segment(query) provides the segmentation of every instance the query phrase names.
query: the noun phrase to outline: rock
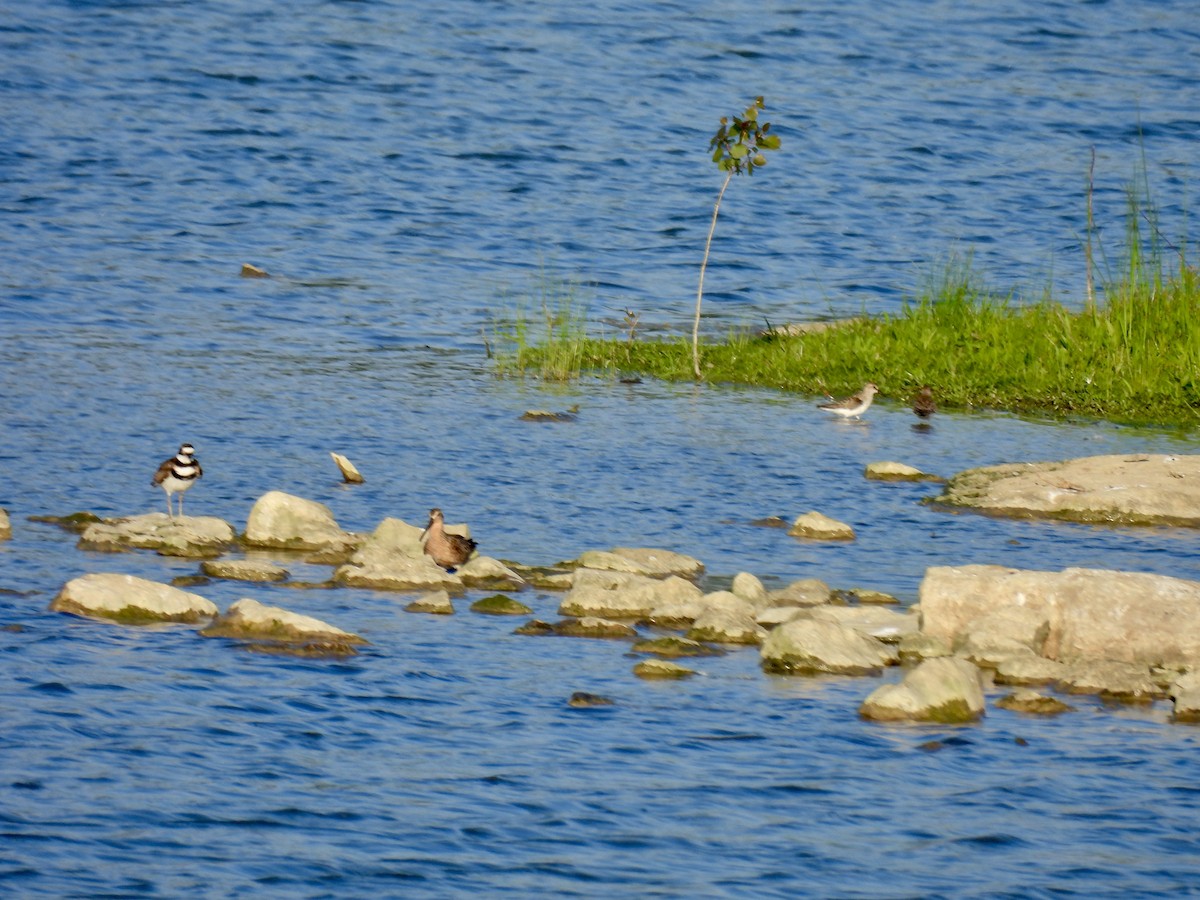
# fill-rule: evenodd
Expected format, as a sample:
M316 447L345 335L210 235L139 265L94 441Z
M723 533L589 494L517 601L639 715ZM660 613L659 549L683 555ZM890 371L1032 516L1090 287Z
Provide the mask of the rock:
M810 618L805 608L796 606L771 606L755 614L755 621L765 628L770 629L797 618Z
M575 708L587 708L613 705L613 702L610 698L585 692L574 692L568 700L568 705Z
M527 615L532 613L532 609L524 604L512 598L502 594L496 594L477 601L470 606L471 611L484 614L495 615Z
M366 640L357 635L343 631L321 620L273 606L268 606L249 598L236 601L228 610L199 632L202 636L262 640L275 642L304 644L314 642L338 645L367 644Z
M865 478L873 480L918 482L945 481L935 475L929 474L911 466L899 462L882 461L869 463L864 470Z
M780 625L768 633L761 647L762 668L768 673L787 674L834 674L855 675L878 674L882 668L895 662L896 658L894 651L881 642L840 624L809 619L797 619Z
M457 573L448 573L424 555L420 539L421 529L393 517L383 521L346 563L335 570L332 578L337 582L351 586L388 590L411 591L461 591L464 587L464 580Z
M985 714L985 704L979 672L972 664L964 660L950 657L940 657L923 661L907 673L899 684L882 685L869 695L860 708L860 715L865 718L886 721L907 720L946 723L974 722Z
M1179 676L1169 690L1169 695L1173 701L1173 720L1182 723L1200 723L1200 670Z
M666 550L638 548L618 548L611 551L587 551L580 556L578 563L580 567L624 572L658 578L674 575L686 578L692 578L702 573L704 568L700 561L692 557Z
M646 660L636 664L633 669L634 674L641 678L648 679L681 679L696 675L695 671L686 667L664 660Z
M330 455L341 474L345 483L350 484L362 484L365 480L351 461L347 457L332 451Z
M240 272L240 276L244 278L266 278L270 277L269 273L265 270L250 263L243 263Z
M11 521L6 510L0 507L0 540L10 539L12 535Z
M1166 693L1150 676L1147 666L1122 661L1106 660L1091 660L1072 663L1058 682L1060 688L1070 693L1083 694L1096 694L1109 699L1132 703L1144 703L1165 697Z
M1022 607L1005 607L972 619L956 634L953 644L954 653L979 665L995 668L998 662L1016 656L1041 656L1049 630L1049 623L1045 614Z
M429 593L409 603L404 609L409 612L443 615L452 615L455 611L449 593L443 590Z
M638 653L650 653L660 657L678 658L685 657L723 655L725 651L685 637L669 636L639 641L633 645L632 651Z
M784 588L775 590L768 593L768 602L773 606L791 606L804 607L821 605L829 603L833 597L833 593L828 584L819 579L809 578L793 581Z
M634 637L637 633L634 628L626 624L594 616L586 616L578 618L566 618L553 626L553 633L562 636L600 638L623 638Z
M50 610L84 616L101 618L125 624L140 625L164 622L196 623L209 620L218 613L217 606L205 598L170 586L127 575L113 574L89 574L69 581L49 605Z
M734 594L747 600L758 610L766 609L769 604L767 592L760 579L750 573L740 572L734 578L730 590Z
M707 608L694 621L686 636L689 640L733 644L756 645L761 644L768 631L754 620L754 607L747 601L729 592L718 592L705 597Z
M855 534L852 527L845 523L835 520L815 511L811 511L797 518L787 533L792 536L815 540L855 540Z
M948 641L940 637L920 632L916 632L902 635L898 645L899 659L903 662L940 657L951 656L953 652Z
M316 502L278 491L271 491L259 498L254 504L248 517L244 540L250 546L295 550L335 550L348 553L361 542L360 537L341 530L328 507Z
M129 549L152 549L163 555L194 558L215 557L232 545L236 539L236 532L232 525L216 517L171 517L162 513L151 513L127 518L106 519L89 525L84 529L79 544L80 549L107 552L123 551Z
M1027 689L1022 689L1007 695L996 701L996 706L1013 711L1042 715L1056 715L1075 709L1061 700Z
M899 605L900 601L892 595L882 592L869 589L856 588L848 590L836 592L847 601L863 605Z
M476 555L457 568L456 573L466 586L499 590L517 590L525 586L526 582L519 574L499 561L488 556Z
M28 517L30 521L46 523L55 525L67 531L82 534L91 525L105 521L92 512L81 511L62 516L37 515Z
M1026 652L995 661L993 665L995 672L995 680L996 684L1026 685L1055 683L1066 677L1069 668L1066 664L1034 655Z
M566 412L558 412L543 410L528 410L520 416L521 420L526 421L549 422L567 422L574 421L577 417L579 406L574 406Z
M1200 527L1200 456L1122 455L1089 457L1059 462L1008 464L968 470L952 477L935 503L974 508L1017 517L1052 517L1092 523L1136 525L1167 524Z
M574 584L574 570L540 566L529 566L507 561L506 565L517 574L531 587L542 590L568 591Z
M677 576L660 579L621 571L582 568L576 570L572 589L564 598L559 609L559 614L571 616L591 615L618 618L638 618L653 617L656 610L664 609L681 615L692 610L703 594L692 582Z
M1152 574L1071 568L1058 572L1042 572L976 565L959 567L933 567L927 570L920 589L921 630L953 642L974 619L1008 610L1008 619L998 616L992 620L993 633L1028 641L1030 623L1040 620L1045 624L1045 637L1034 651L1055 660L1108 659L1150 665L1200 665L1200 583ZM998 630L1009 621L1009 631Z
M853 606L822 606L803 611L802 614L817 620L835 622L887 643L897 643L906 635L918 633L918 616L908 613L903 613L882 607L872 606L861 607Z
M212 560L201 563L201 570L207 577L255 582L278 582L288 580L289 574L286 569L268 562L253 560Z

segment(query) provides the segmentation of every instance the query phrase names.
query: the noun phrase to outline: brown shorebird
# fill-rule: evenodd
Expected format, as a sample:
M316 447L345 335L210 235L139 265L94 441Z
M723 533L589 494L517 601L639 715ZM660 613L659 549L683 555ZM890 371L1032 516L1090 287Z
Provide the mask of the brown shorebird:
M935 413L937 408L930 386L927 385L922 387L913 400L912 410L919 417L923 419L929 418Z
M173 494L178 494L179 517L183 517L183 495L202 475L202 470L195 456L195 448L188 443L183 443L175 456L162 462L153 476L152 484L163 488L166 494L169 518L174 518L171 500Z
M867 382L859 393L845 399L832 401L818 405L819 408L845 418L857 418L866 412L871 405L873 398L878 392L877 386L872 382Z
M432 508L429 514L429 522L422 536L424 552L433 559L436 564L450 572L468 560L478 543L472 539L445 531L443 512L438 508Z

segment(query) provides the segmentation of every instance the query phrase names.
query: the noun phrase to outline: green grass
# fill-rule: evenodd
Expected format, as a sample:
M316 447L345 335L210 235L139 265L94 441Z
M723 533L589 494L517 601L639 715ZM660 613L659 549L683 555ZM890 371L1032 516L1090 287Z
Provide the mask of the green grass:
M1200 423L1200 274L1180 256L1168 274L1156 240L1147 244L1141 236L1139 205L1132 197L1124 265L1121 276L1105 280L1103 301L1072 311L1046 296L1029 304L982 287L968 260L952 260L896 314L840 321L823 330L798 335L731 333L725 340L703 344L702 361L705 381L765 386L807 394L847 394L871 379L879 386L882 398L906 402L921 385L931 384L941 409L985 408L1023 413L1093 417L1123 423L1192 427ZM534 336L527 325L501 358L501 370L561 380L586 372L647 376L675 381L694 380L690 341L684 336L661 340L631 340L627 335L593 338L566 298L553 304L543 295L543 325Z

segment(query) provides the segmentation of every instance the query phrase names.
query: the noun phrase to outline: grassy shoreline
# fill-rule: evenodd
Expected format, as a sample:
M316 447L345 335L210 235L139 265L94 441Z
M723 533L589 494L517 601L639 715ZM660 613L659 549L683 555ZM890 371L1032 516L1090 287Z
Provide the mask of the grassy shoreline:
M1119 280L1104 285L1104 302L1073 311L1046 297L1028 305L979 287L968 261L949 264L939 278L895 314L844 320L804 334L732 332L725 340L701 344L704 381L769 387L812 395L852 393L869 380L878 384L883 400L906 402L923 384L931 385L941 410L983 408L1027 414L1097 418L1117 423L1185 428L1200 426L1200 272L1181 257L1176 271L1164 276L1161 257L1145 253L1135 226L1128 237L1127 270ZM684 335L662 340L638 340L632 332L611 338L588 336L586 321L572 310L569 295L555 306L543 294L541 323L523 321L504 330L498 367L502 373L531 374L550 380L570 380L585 372L654 377L671 381L694 381L691 343Z

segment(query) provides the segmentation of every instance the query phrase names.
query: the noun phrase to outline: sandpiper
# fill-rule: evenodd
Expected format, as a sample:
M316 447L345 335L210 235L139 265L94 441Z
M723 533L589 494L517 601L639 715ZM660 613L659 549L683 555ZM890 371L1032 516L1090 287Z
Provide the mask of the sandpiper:
M877 386L872 382L868 382L858 393L845 399L819 404L818 408L846 418L857 418L866 412L871 405L873 398L878 392Z
M422 536L424 552L432 558L436 564L450 572L454 571L457 567L467 561L477 546L477 542L470 538L445 531L443 514L440 508L432 508L429 514L429 522Z
M913 400L912 410L919 417L923 419L931 417L936 411L937 407L932 394L932 388L927 385L922 387Z
M190 443L183 443L175 456L164 461L158 468L153 477L152 484L162 487L166 494L169 517L174 518L171 500L172 494L178 494L179 517L183 517L183 495L202 474L202 470L195 456L195 449Z

